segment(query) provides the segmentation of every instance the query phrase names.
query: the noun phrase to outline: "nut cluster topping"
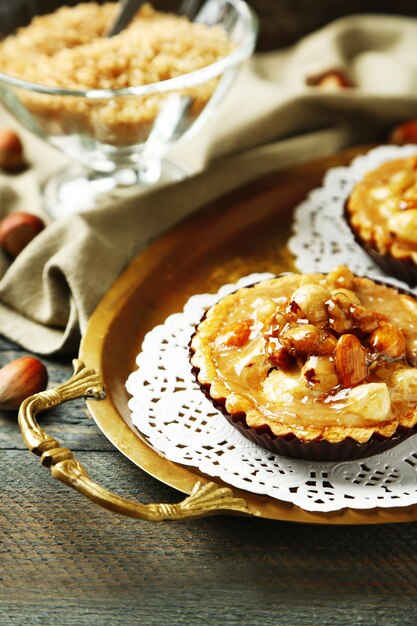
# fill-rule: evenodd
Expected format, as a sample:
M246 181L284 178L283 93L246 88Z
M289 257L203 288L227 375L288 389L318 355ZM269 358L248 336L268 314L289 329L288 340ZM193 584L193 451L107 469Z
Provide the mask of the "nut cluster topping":
M286 301L281 304L264 332L265 350L272 369L276 368L290 373L299 369L307 386L321 393L335 392L343 388L350 388L375 379L375 371L385 363L406 359L406 342L402 331L387 320L386 316L364 307L354 289L354 275L345 267L341 267L328 274L323 284L309 283L302 284ZM223 339L225 345L239 347L246 344L251 333L251 322L246 320L231 326Z
M382 360L389 361L404 359L406 345L403 333L379 313L370 310L362 305L358 296L352 289L354 282L353 274L343 266L328 275L327 286L307 283L298 288L277 313L265 336L267 354L273 364L282 369L295 364L299 366L308 386L316 388L321 391L329 391L340 387L347 388L353 387L369 379L373 367Z

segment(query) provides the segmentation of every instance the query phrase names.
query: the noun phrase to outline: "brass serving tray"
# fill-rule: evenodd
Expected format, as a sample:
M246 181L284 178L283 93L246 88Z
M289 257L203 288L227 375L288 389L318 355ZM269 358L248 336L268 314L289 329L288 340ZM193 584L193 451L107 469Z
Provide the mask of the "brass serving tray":
M136 258L103 298L91 318L81 346L75 377L63 387L29 398L21 407L20 420L23 436L30 450L38 454L54 475L102 506L141 519L182 519L218 513L230 513L252 515L278 520L328 524L361 524L403 522L417 520L417 506L398 508L359 510L349 509L328 513L308 512L292 504L230 488L201 474L198 470L172 463L150 447L131 423L125 381L135 367L135 359L145 334L170 314L181 310L190 296L197 293L216 291L223 284L250 273L267 271L277 273L294 269L286 244L290 234L292 213L295 207L314 188L320 186L323 175L328 168L348 164L361 150L355 149L324 159L271 174L230 193L211 203L158 239ZM88 399L87 405L98 426L115 447L139 467L159 480L191 496L178 505L143 505L115 496L94 483L70 452L40 429L35 419L36 413L62 401L81 395L99 396L103 385L106 393L104 399Z

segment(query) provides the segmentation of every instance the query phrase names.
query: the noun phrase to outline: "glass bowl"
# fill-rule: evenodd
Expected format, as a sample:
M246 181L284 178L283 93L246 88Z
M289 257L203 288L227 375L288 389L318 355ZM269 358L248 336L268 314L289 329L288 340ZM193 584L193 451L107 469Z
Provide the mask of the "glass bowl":
M174 143L198 130L221 101L230 87L242 62L252 54L256 42L257 22L255 15L243 0L207 0L192 21L215 29L205 39L211 43L219 27L226 32L227 53L217 58L211 53L211 62L188 71L189 63L182 58L182 28L175 32L178 53L174 75L170 76L170 68L153 72L152 63L160 62L160 55L151 56L143 73L147 78L141 81L139 72L136 84L114 88L112 81L103 88L103 78L108 78L107 53L100 53L92 64L87 58L83 67L78 60L77 71L89 88L61 87L62 80L47 69L53 80L35 80L37 74L24 47L7 58L0 46L0 101L25 127L69 156L76 163L53 175L43 187L44 208L54 217L94 208L111 192L134 186L138 187L178 180L186 176L182 168L162 158ZM48 14L60 8L82 4L68 0L64 2L49 0L41 3L30 0L3 0L0 4L0 41L27 25L37 16ZM135 31L125 43L115 37L105 39L123 64L124 46L129 46L128 54L145 55L147 49L146 32ZM56 45L48 40L48 29L37 34L37 45ZM68 57L63 56L54 74L66 74ZM94 26L100 45L104 43L105 31L96 21ZM111 21L117 10L116 2L106 8ZM19 77L12 75L16 68L28 67ZM186 0L177 12L183 13L190 2ZM115 74L114 59L110 59L111 71ZM164 80L148 81L153 75ZM71 37L69 26L63 37ZM91 2L84 2L92 11Z

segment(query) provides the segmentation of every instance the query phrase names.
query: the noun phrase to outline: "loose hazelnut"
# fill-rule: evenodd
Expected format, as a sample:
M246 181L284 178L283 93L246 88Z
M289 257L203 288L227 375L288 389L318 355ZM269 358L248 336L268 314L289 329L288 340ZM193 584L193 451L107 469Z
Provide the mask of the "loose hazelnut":
M336 91L343 89L350 88L354 86L351 80L343 70L337 68L333 68L325 71L319 74L308 77L306 80L307 85L318 87L327 91Z
M25 163L22 143L18 134L12 129L5 128L0 130L0 167L9 172L15 172L23 169Z
M44 223L40 218L32 214L24 212L17 212L7 215L0 223L0 244L12 258L17 257L20 253L32 239L44 229Z
M42 391L46 388L48 380L48 376L46 368L37 358L30 356L24 356L11 361L0 369L0 409L5 410L17 410L24 399L31 395Z
M389 135L389 142L394 144L401 145L412 143L417 143L417 119L412 119L397 125L392 130Z

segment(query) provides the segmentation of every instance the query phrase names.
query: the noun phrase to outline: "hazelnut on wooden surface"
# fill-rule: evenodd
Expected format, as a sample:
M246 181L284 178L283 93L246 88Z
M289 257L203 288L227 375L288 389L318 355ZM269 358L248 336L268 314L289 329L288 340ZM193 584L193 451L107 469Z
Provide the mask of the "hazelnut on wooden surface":
M25 165L23 146L22 142L18 134L12 129L8 128L0 129L0 168L2 168L8 172L16 172L22 170Z
M0 244L12 258L16 257L36 235L44 229L44 222L37 216L30 213L22 212L16 212L8 215L0 221Z
M0 410L17 410L24 399L33 394L37 393L46 389L48 380L48 376L46 368L40 360L32 356L24 356L11 361L0 369Z

